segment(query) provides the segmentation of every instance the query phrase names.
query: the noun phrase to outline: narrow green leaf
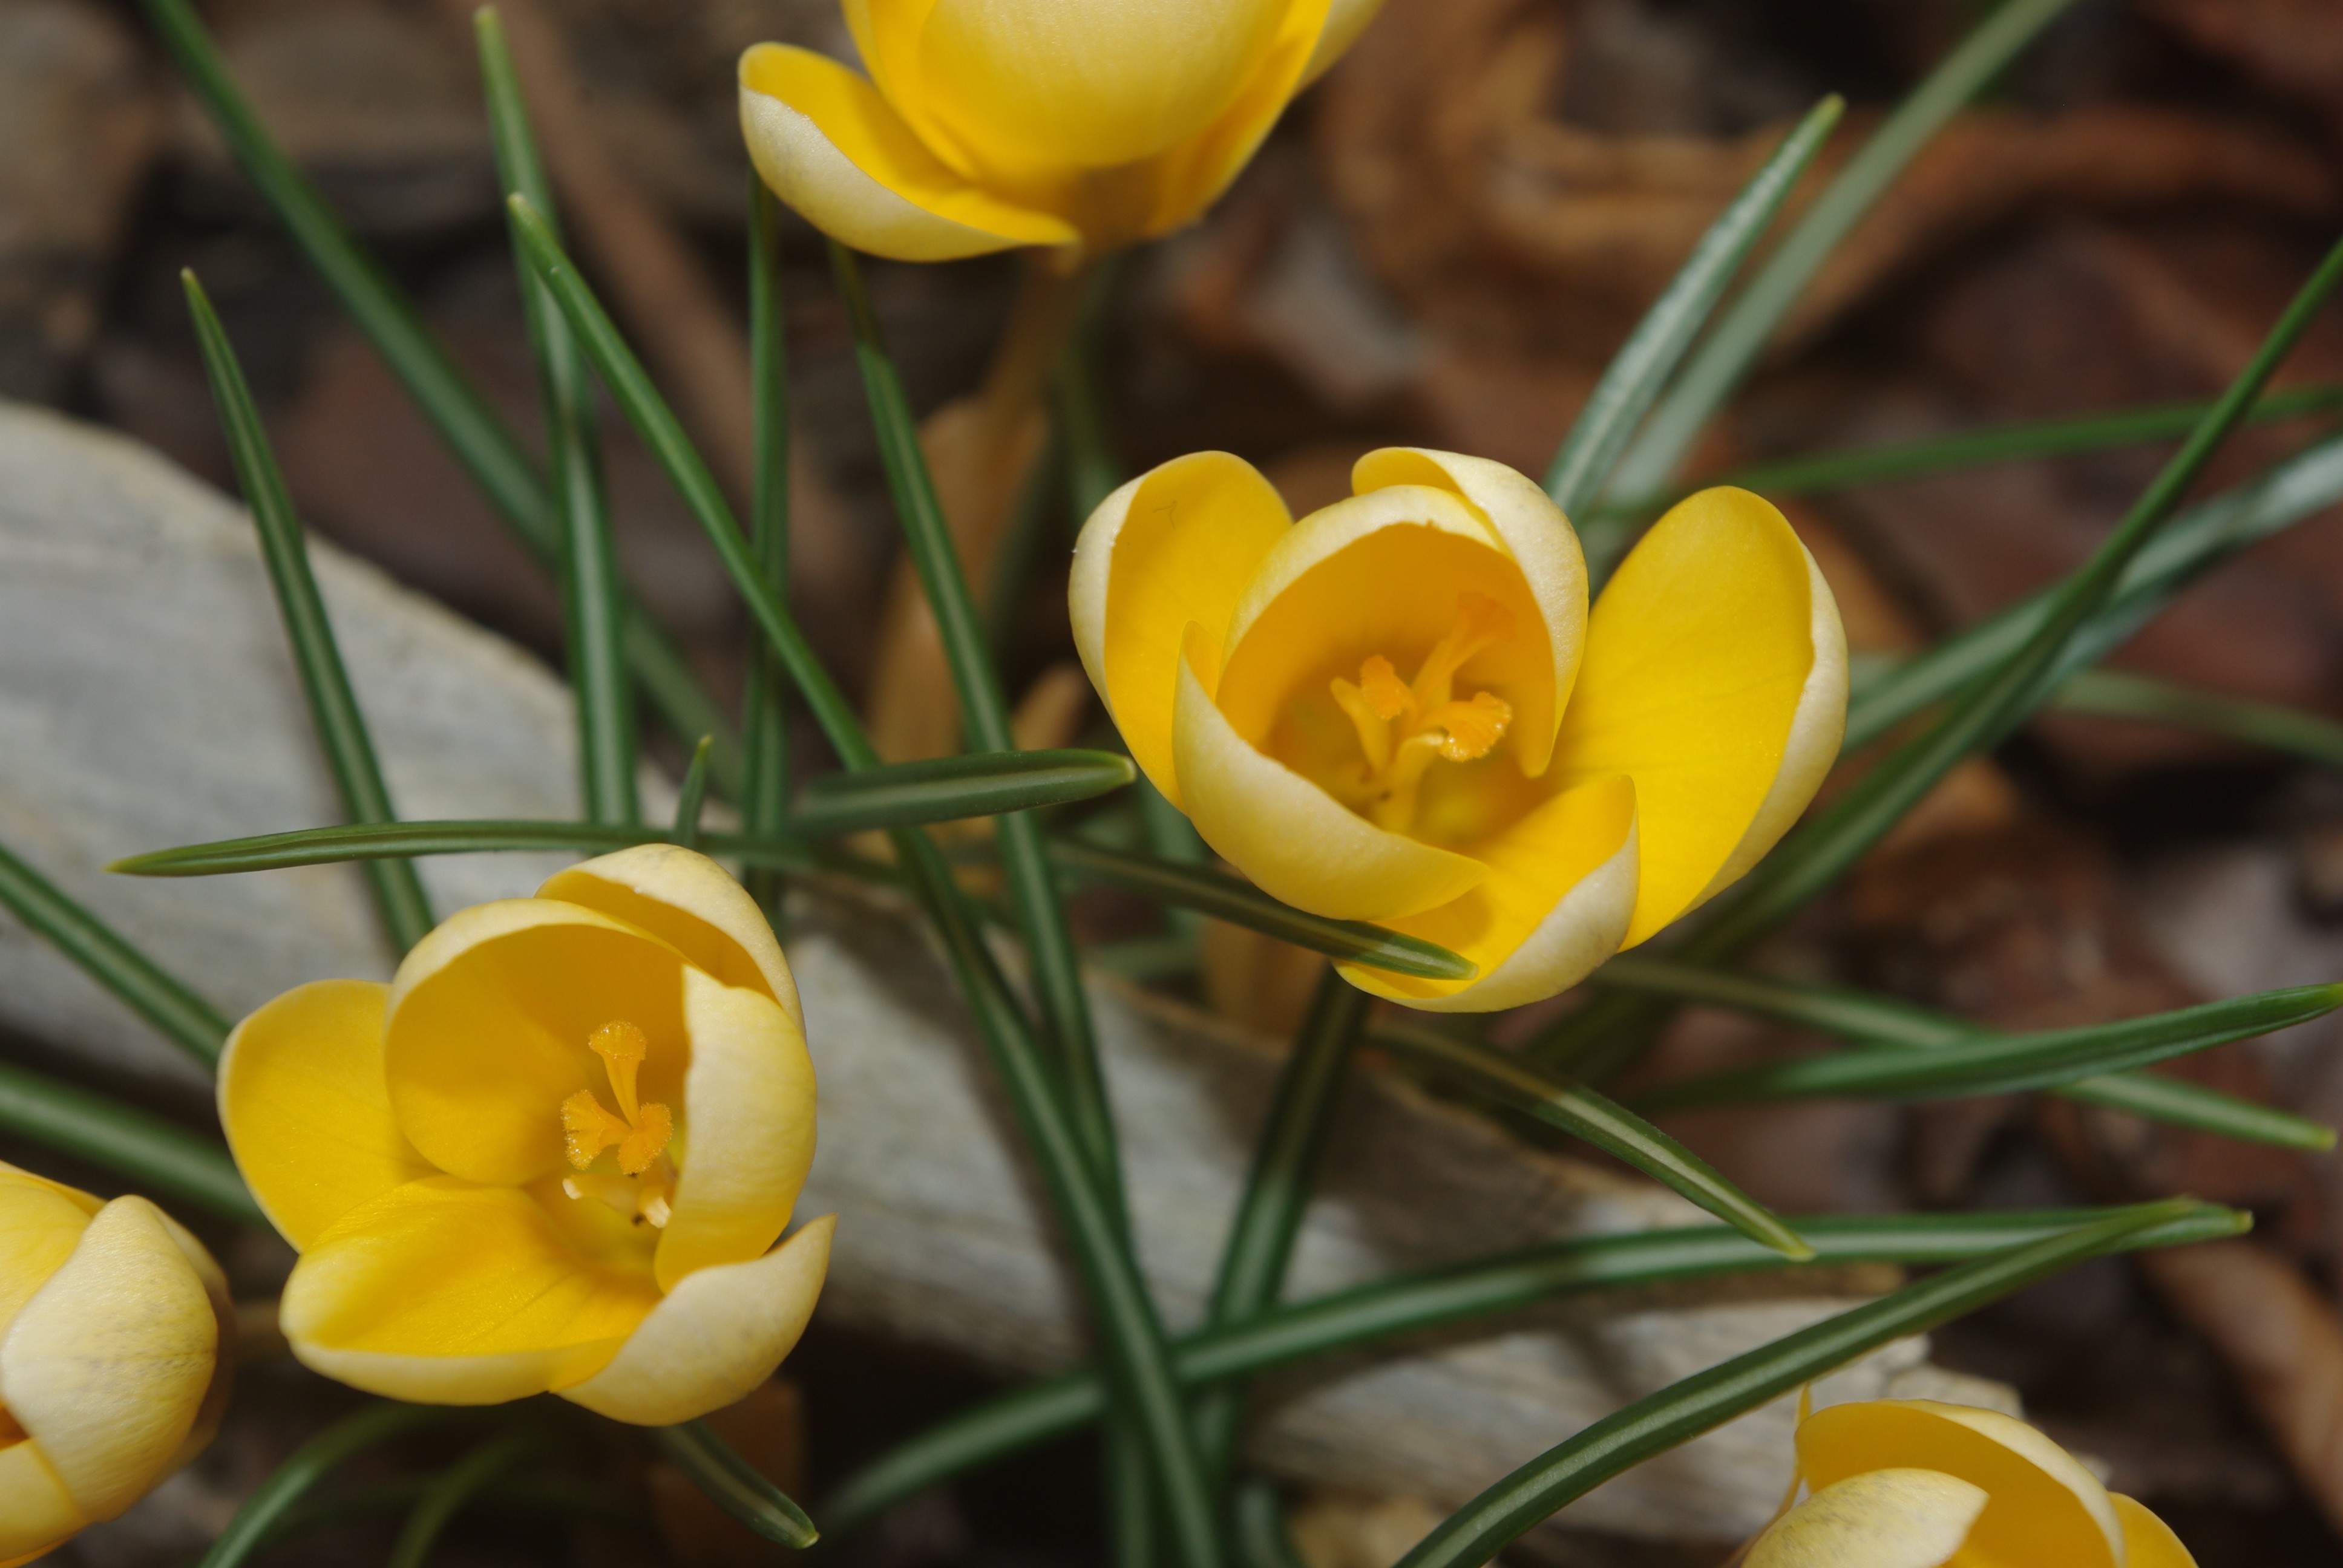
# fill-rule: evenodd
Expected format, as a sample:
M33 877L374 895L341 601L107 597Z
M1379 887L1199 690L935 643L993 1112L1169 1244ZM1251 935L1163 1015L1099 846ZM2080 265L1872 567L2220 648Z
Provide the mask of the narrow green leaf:
M2196 1206L2191 1200L2178 1200L2118 1215L2046 1240L1987 1255L1744 1354L1646 1397L1579 1432L1483 1492L1400 1560L1399 1568L1477 1568L1532 1527L1602 1482L1902 1336L1921 1332L2076 1263L2112 1251L2128 1237L2167 1218L2177 1218Z
M2087 668L2068 677L2057 689L2051 705L2066 711L2139 719L2197 730L2288 753L2328 767L2343 767L2343 724L2286 707L2240 699L2127 671Z
M2308 1021L2343 1006L2343 985L2324 985L2270 991L2118 1022L2033 1034L1970 1040L1916 1052L1843 1054L1809 1057L1709 1076L1660 1088L1637 1097L1639 1108L1654 1111L1725 1103L1831 1097L1939 1098L2017 1092L2132 1069Z
M266 1224L223 1144L155 1116L12 1064L0 1063L0 1129L118 1174L136 1186L237 1222Z
M324 603L310 571L303 532L227 336L192 271L182 271L182 281L217 408L256 531L319 739L333 771L347 816L357 823L387 822L396 818L367 727L344 668ZM435 923L416 869L400 859L369 862L367 869L386 929L401 952L414 946Z
M1597 986L1725 1007L1834 1034L1874 1049L1929 1049L2006 1035L1896 1000L1846 990L1791 982L1749 972L1702 968L1636 952L1614 957L1591 978ZM2337 1144L2337 1129L2186 1081L2151 1073L2128 1072L2081 1079L2048 1089L2048 1093L2244 1141L2320 1152Z
M1188 1335L1176 1346L1180 1377L1192 1385L1264 1371L1581 1293L1800 1267L1779 1252L1722 1225L1575 1238L1368 1284L1268 1312L1237 1328ZM971 1470L1065 1434L1101 1416L1106 1404L1097 1371L1086 1368L1006 1391L911 1437L854 1473L823 1503L834 1537L841 1536L911 1495ZM2137 1212L2119 1210L1801 1216L1797 1231L1816 1249L1813 1267L1864 1263L1942 1264L2067 1235L2077 1228ZM2127 1232L2113 1251L2177 1245L2239 1234L2251 1227L2248 1216L2214 1205L2194 1204L2174 1216Z
M216 1061L230 1029L227 1020L215 1009L9 850L0 845L0 902L111 992L154 1025L164 1036L209 1067Z
M424 1568L433 1546L459 1511L498 1478L547 1446L547 1433L539 1429L526 1429L499 1435L475 1447L450 1467L431 1479L417 1499L387 1560L385 1568Z
M1817 272L1913 159L1946 124L2072 2L2068 0L2008 0L1936 66L1850 160L1788 234L1700 347L1613 475L1609 491L1620 496L1642 496L1665 489L1708 421L1737 387L1778 326Z
M749 171L749 303L754 447L749 547L769 592L782 605L789 602L789 410L785 325L778 246L779 203L754 168ZM759 639L749 658L743 743L747 766L740 819L751 836L785 832L790 781L787 678L771 649ZM762 868L749 872L748 889L762 908L777 912L780 888L777 872Z
M550 472L558 569L564 601L568 678L576 698L581 789L589 821L631 824L639 816L633 694L623 649L624 601L594 419L591 376L563 317L515 244L527 325L537 361ZM476 42L498 166L505 192L524 196L558 233L555 207L496 8L487 5L475 13Z
M657 1540L658 1527L648 1509L605 1486L562 1478L543 1476L494 1479L476 1494L477 1504L487 1509L554 1515L563 1523L610 1523ZM437 1477L409 1475L340 1489L326 1496L307 1498L279 1516L263 1538L260 1549L265 1552L306 1533L353 1520L411 1507L437 1482Z
M525 447L435 339L389 276L347 231L266 130L226 69L219 52L188 0L138 0L156 32L227 146L304 255L514 533L548 566L558 565L558 542L546 480ZM626 651L647 693L679 734L719 733L716 779L729 794L740 786L739 758L721 714L680 653L639 608L630 608L625 628Z
M300 1503L306 1493L333 1470L366 1451L425 1427L470 1413L457 1408L373 1402L331 1425L295 1451L245 1502L200 1561L197 1568L236 1568L266 1545L277 1523Z
M1237 1488L1232 1503L1232 1534L1240 1568L1308 1568L1287 1530L1282 1497L1274 1484L1259 1477L1249 1477Z
M1611 361L1549 466L1544 487L1562 511L1576 519L1591 510L1622 452L1734 278L1835 126L1844 111L1844 100L1834 94L1816 104L1707 229L1685 262ZM1591 560L1614 561L1624 541L1624 528L1588 518L1580 525L1581 542Z
M1814 1257L1814 1249L1790 1226L1673 1138L1631 1111L1586 1088L1566 1081L1514 1053L1451 1037L1420 1025L1386 1020L1373 1030L1373 1041L1480 1093L1594 1144L1790 1260L1804 1261Z
M966 755L826 776L808 784L788 825L797 833L810 837L833 836L873 829L988 816L1087 799L1131 783L1136 772L1129 759L1113 752L1062 749Z
M713 735L703 735L696 745L679 794L671 836L674 841L686 848L698 848L701 838L700 824L708 785L709 766L714 742Z
M726 1512L762 1537L801 1551L820 1538L811 1520L794 1501L751 1466L701 1422L695 1421L677 1425L647 1429L651 1442L663 1456L675 1463L699 1490Z
M1070 874L1256 930L1292 944L1324 953L1341 961L1425 978L1463 980L1478 973L1471 960L1432 943L1373 925L1311 915L1281 903L1251 884L1215 870L1108 849L1077 839L1061 838L1050 841L1050 853L1060 868Z
M1294 1245L1312 1194L1336 1100L1371 1004L1369 997L1330 969L1320 979L1317 993L1281 1070L1266 1118L1258 1134L1247 1179L1222 1251L1206 1317L1207 1329L1222 1329L1253 1319L1275 1303L1285 1283ZM1212 1390L1195 1402L1195 1420L1214 1488L1224 1490L1243 1411L1241 1388L1232 1385Z
M300 829L171 849L128 858L107 868L120 874L162 877L210 876L391 857L512 851L576 850L594 855L642 843L677 841L671 832L649 828L557 821L458 821L399 823ZM786 838L750 839L734 834L701 834L699 849L711 855L791 871L834 870L878 881L898 881L892 869Z

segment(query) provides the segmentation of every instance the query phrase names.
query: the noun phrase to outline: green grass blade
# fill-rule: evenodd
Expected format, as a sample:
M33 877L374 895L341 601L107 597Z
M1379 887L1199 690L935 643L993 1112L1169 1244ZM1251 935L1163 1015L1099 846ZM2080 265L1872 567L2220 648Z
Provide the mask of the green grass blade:
M1700 347L1612 475L1611 494L1639 497L1665 489L1710 418L1739 386L1776 327L1819 270L1900 174L1943 126L2070 4L2072 0L2008 0L1944 59L1851 159L1788 234Z
M1833 1097L1923 1099L2019 1092L2132 1069L2308 1021L2343 1006L2343 985L2324 985L2270 991L2128 1020L2062 1030L1965 1040L1916 1052L1841 1054L1805 1058L1709 1076L1662 1088L1637 1098L1639 1108L1654 1111L1729 1103Z
M1998 427L1921 441L1825 453L1765 462L1726 471L1706 483L1736 486L1770 497L1807 495L1969 468L2102 451L2185 437L2212 406L2207 399ZM2343 384L2328 383L2267 394L2254 405L2243 423L2257 425L2343 409ZM1595 509L1598 518L1638 518L1657 514L1689 491L1679 491L1608 503Z
M35 933L45 939L175 1043L208 1066L216 1063L229 1030L228 1021L215 1009L9 850L0 845L0 901Z
M1232 1542L1241 1568L1308 1568L1287 1530L1282 1497L1273 1483L1253 1476L1239 1485L1232 1503Z
M227 146L308 261L513 532L549 568L558 565L558 542L547 481L527 449L431 335L397 285L335 217L317 192L269 135L226 71L219 52L188 0L138 0L156 34ZM728 722L676 648L638 607L628 607L624 631L626 652L646 692L679 735L719 733L716 778L729 794L740 789L740 764Z
M396 818L367 729L342 662L325 606L310 570L303 532L227 336L192 272L182 272L182 281L219 415L256 528L320 742L333 772L347 816L357 823L386 822ZM404 860L370 861L366 869L387 932L402 954L428 932L435 922L417 873Z
M392 857L561 850L597 854L644 843L678 841L669 831L644 827L530 820L456 820L351 826L303 829L182 847L131 857L107 868L116 873L156 877L211 876ZM890 868L828 852L797 839L702 833L699 847L708 854L789 871L833 870L886 883L900 879Z
M1673 280L1646 312L1594 389L1548 467L1544 487L1565 515L1581 519L1581 539L1590 559L1614 561L1624 541L1624 528L1587 518L1621 454L1723 296L1844 114L1844 100L1834 94L1813 107L1708 228Z
M656 1540L659 1528L648 1509L603 1486L582 1481L540 1476L493 1480L474 1495L478 1505L487 1509L553 1515L563 1523L610 1523ZM404 1476L337 1490L327 1496L307 1499L278 1516L264 1538L260 1548L265 1551L306 1533L350 1521L413 1506L439 1478L421 1476Z
M1328 954L1341 961L1432 979L1464 980L1478 972L1472 961L1434 944L1367 923L1330 919L1294 910L1239 879L1209 869L1112 849L1074 839L1052 839L1049 850L1060 869L1071 875L1252 929L1295 945Z
M2282 706L2236 698L2127 671L2087 668L2069 677L2057 688L2051 705L2065 711L2144 720L2201 731L2286 753L2328 767L2343 767L2343 724Z
M589 821L631 823L639 818L632 684L626 666L623 638L625 609L594 418L591 375L563 317L515 243L527 327L537 359L547 439L565 615L568 674L576 699L581 789ZM538 156L498 13L492 5L475 12L476 41L497 161L505 193L523 195L558 232L551 190Z
M1330 969L1321 978L1316 996L1283 1063L1222 1255L1206 1317L1207 1329L1225 1328L1255 1318L1274 1304L1284 1285L1294 1247L1315 1183L1336 1100L1371 1004L1369 998ZM1243 1412L1241 1388L1225 1386L1209 1392L1196 1402L1196 1422L1215 1485L1225 1487Z
M1614 958L1592 978L1598 986L1723 1007L1841 1036L1862 1046L1904 1050L1928 1049L2005 1036L1961 1020L1895 1000L1846 990L1798 983L1741 971L1701 968L1635 952ZM2336 1147L2338 1131L2331 1127L2183 1081L2139 1071L2082 1079L2053 1087L2047 1092L2242 1141L2318 1152Z
M458 1513L492 1483L546 1446L546 1435L541 1430L522 1430L504 1434L476 1446L445 1472L431 1479L416 1501L386 1562L386 1568L424 1568L433 1546Z
M453 1408L379 1402L371 1403L336 1422L298 1448L247 1498L200 1561L197 1568L236 1568L266 1546L276 1524L299 1503L309 1490L337 1468L367 1450L466 1412Z
M820 1539L820 1533L800 1506L740 1457L702 1422L695 1421L673 1426L651 1428L648 1432L655 1448L685 1473L704 1494L759 1535L794 1549L804 1550Z
M785 324L778 248L779 203L753 168L749 174L749 302L754 446L749 548L769 591L782 605L789 602L789 409ZM790 788L786 678L771 650L759 639L750 656L743 730L746 774L741 799L741 825L752 836L785 831ZM762 908L777 911L779 890L778 874L762 869L751 872L747 885Z
M1640 1116L1597 1093L1560 1078L1513 1053L1445 1035L1423 1026L1393 1021L1378 1024L1373 1033L1373 1041L1442 1076L1596 1146L1792 1261L1811 1259L1815 1250L1790 1226L1687 1149Z
M679 794L671 835L674 841L687 848L698 848L701 838L700 824L705 803L715 737L704 734L696 744Z
M830 775L809 783L788 823L792 831L806 836L830 836L874 829L989 816L1087 799L1127 785L1137 776L1131 760L1118 753L1075 749L968 755L882 767L858 773Z
M1372 1283L1268 1312L1238 1328L1190 1335L1177 1345L1179 1375L1192 1384L1261 1372L1586 1292L1798 1268L1782 1254L1723 1225L1575 1238ZM854 1473L824 1501L833 1537L841 1536L911 1495L987 1463L1077 1430L1105 1409L1104 1388L1095 1370L1086 1368L1006 1391L911 1437ZM1815 1249L1815 1267L1860 1263L1946 1264L2043 1241L2134 1211L2110 1210L1800 1217L1798 1231ZM2237 1235L2251 1227L2247 1216L2216 1205L2197 1204L2127 1234L2114 1251L2176 1245Z
M1533 1526L1603 1482L1899 1337L1924 1332L2061 1270L2112 1251L2129 1235L2195 1206L2178 1199L2075 1229L2063 1235L1989 1254L1724 1362L1637 1402L1580 1432L1483 1491L1401 1559L1399 1568L1478 1568Z
M224 1146L162 1119L11 1064L0 1063L0 1129L119 1174L140 1189L191 1204L226 1219L253 1224L266 1224Z

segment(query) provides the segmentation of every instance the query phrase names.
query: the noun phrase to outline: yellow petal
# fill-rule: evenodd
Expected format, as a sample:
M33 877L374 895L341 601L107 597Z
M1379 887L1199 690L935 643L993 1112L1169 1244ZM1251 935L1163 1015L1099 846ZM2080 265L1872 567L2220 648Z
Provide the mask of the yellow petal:
M393 980L384 1032L384 1070L398 1127L421 1155L439 1169L481 1183L518 1186L565 1167L560 1104L577 1091L611 1092L602 1063L587 1050L587 1040L606 1022L629 1021L647 1036L649 1050L639 1078L640 1101L679 1106L689 1042L682 1014L683 954L639 928L584 907L549 899L525 899L477 906L453 914L410 951Z
M1969 1533L1968 1545L1981 1563L2055 1563L2060 1568L2123 1568L2122 1531L2115 1506L2104 1488L2079 1462L2038 1430L1997 1412L1927 1401L1879 1401L1825 1407L1801 1423L1796 1437L1801 1473L1817 1491L1853 1475L1881 1469L1913 1467L1940 1472L1984 1488L1989 1501Z
M1302 75L1303 86L1316 80L1346 52L1379 12L1383 0L1333 0Z
M1616 951L1634 907L1638 862L1634 785L1618 777L1589 781L1544 802L1486 844L1474 846L1471 856L1487 868L1484 881L1449 904L1388 923L1394 929L1447 947L1475 962L1480 973L1469 981L1441 981L1346 965L1343 977L1364 990L1422 1010L1484 1011L1517 1006L1557 994L1575 984Z
M1568 520L1539 485L1515 470L1488 459L1429 449L1383 448L1362 457L1353 467L1353 487L1360 494L1394 485L1423 485L1447 490L1460 497L1500 540L1519 568L1537 611L1553 666L1551 689L1523 693L1543 699L1529 706L1516 702L1513 731L1522 770L1532 778L1543 774L1584 653L1588 615L1587 577L1580 543Z
M1763 829L1778 832L1805 803L1796 789L1820 776L1812 756L1835 746L1845 688L1825 679L1801 754L1787 756L1814 670L1828 653L1816 648L1816 626L1837 623L1816 604L1815 571L1795 535L1775 508L1746 491L1721 487L1702 492L1675 506L1632 551L1593 608L1584 662L1558 737L1554 766L1561 781L1623 772L1635 779L1642 861L1638 904L1625 943L1639 943L1696 904ZM1775 781L1794 774L1778 797Z
M966 160L1007 173L1069 167L1105 168L1158 156L1202 133L1235 102L1280 35L1292 0L1185 0L1172 5L1051 0L936 0L912 8L875 6L890 93L944 131ZM895 8L907 12L899 23L885 14Z
M388 988L377 982L338 979L303 985L275 999L238 1023L219 1062L216 1092L220 1118L237 1164L265 1214L297 1250L347 1212L433 1169L397 1130L384 1070L383 1024Z
M1148 163L1116 171L1113 176L1143 182L1148 188L1143 204L1126 196L1108 210L1144 210L1146 215L1137 235L1108 233L1106 242L1118 245L1127 238L1161 236L1192 222L1225 191L1250 161L1306 77L1304 74L1324 33L1328 0L1297 0L1288 5L1281 28L1234 98L1212 124Z
M71 1255L94 1214L103 1206L98 1201L8 1166L0 1165L0 1332L4 1332L19 1309Z
M670 1292L693 1271L756 1259L765 1253L785 1227L814 1155L815 1080L802 1033L789 1015L757 991L725 987L695 969L685 976L685 1012L692 1050L683 1093L690 1141L672 1201L672 1213L658 1242L655 1266L658 1282Z
M1198 665L1209 657L1199 628L1181 668L1174 722L1174 754L1187 813L1206 842L1270 894L1309 912L1342 919L1389 920L1448 903L1482 880L1485 869L1475 860L1376 827L1343 806L1315 784L1254 749L1222 715L1199 677Z
M1968 1482L1928 1469L1895 1468L1865 1472L1822 1488L1767 1529L1748 1553L1745 1568L1940 1568L1958 1552L1988 1500L1985 1490Z
M2197 1568L2193 1555L2167 1523L2138 1502L2126 1494L2109 1494L2122 1528L2126 1556L2126 1568Z
M1073 244L1080 236L1067 220L982 189L936 158L870 83L833 61L799 48L765 43L747 50L739 64L740 117L747 147L759 175L779 197L824 232L860 250L900 260L945 260L1022 246Z
M34 1443L20 1441L0 1447L0 1568L14 1568L51 1549L94 1521L75 1507L55 1472L46 1464Z
M1206 452L1176 458L1122 486L1099 506L1080 531L1070 580L1069 608L1078 652L1138 765L1175 806L1183 799L1172 761L1172 717L1182 638L1189 624L1201 625L1216 650L1255 568L1291 528L1291 518L1276 491L1252 466L1226 453Z
M222 1325L209 1293L155 1206L132 1195L111 1201L90 1221L73 1252L18 1312L0 1342L0 1398L82 1513L92 1520L112 1518L166 1475L193 1428L221 1358Z
M813 1311L826 1272L836 1217L826 1215L805 1225L785 1243L759 1259L704 1269L681 1281L649 1314L608 1365L591 1378L561 1391L564 1397L613 1419L645 1425L670 1424L696 1418L735 1402L765 1381L794 1347Z
M407 1184L355 1211L320 1236L297 1264L281 1297L280 1323L298 1359L324 1374L372 1392L424 1402L466 1404L499 1402L570 1385L598 1372L658 1302L659 1292L646 1273L622 1271L587 1258L571 1245L540 1207L522 1191L436 1176Z
M694 965L724 984L759 991L779 1003L801 1031L804 1017L793 977L766 915L738 881L717 862L695 851L672 844L644 844L586 861L548 879L535 896L581 905L647 930L675 948Z

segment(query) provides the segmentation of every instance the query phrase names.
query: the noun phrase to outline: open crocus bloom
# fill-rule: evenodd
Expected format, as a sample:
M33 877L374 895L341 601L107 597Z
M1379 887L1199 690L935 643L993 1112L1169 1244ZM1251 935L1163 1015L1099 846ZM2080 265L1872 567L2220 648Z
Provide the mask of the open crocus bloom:
M1926 1401L1879 1401L1827 1407L1801 1422L1796 1437L1800 1477L1813 1493L1760 1535L1745 1559L1745 1568L2194 1568L2194 1559L2167 1526L2141 1503L2107 1490L2080 1462L2036 1428L1996 1412Z
M941 260L1029 245L1105 251L1177 228L1194 218L1236 177L1290 98L1336 58L1371 18L1380 0L842 0L869 79L807 49L760 44L744 54L739 71L743 132L754 164L776 195L828 234L860 250L903 260Z
M297 1355L314 1369L365 1390L422 1402L487 1404L550 1391L620 1421L667 1425L733 1403L769 1376L803 1332L826 1271L832 1221L817 1219L776 1248L813 1157L815 1088L794 981L767 921L738 883L702 855L653 844L592 859L553 877L534 896L461 910L413 948L390 984L340 980L307 984L267 1003L237 1026L220 1064L219 1105L232 1151L262 1208L301 1254L282 1296L281 1325Z
M1486 1011L1553 996L1742 876L1795 820L1835 757L1844 727L1847 667L1839 617L1825 580L1778 510L1745 490L1712 488L1678 504L1637 544L1589 616L1584 560L1571 526L1534 482L1494 462L1441 452L1387 447L1358 460L1352 497L1292 523L1278 495L1250 465L1221 452L1180 457L1124 486L1099 507L1080 534L1069 595L1081 657L1140 766L1220 854L1277 899L1319 915L1378 922L1454 950L1479 966L1472 980L1443 982L1346 967L1353 984L1418 1009Z
M230 1313L225 1277L201 1244L147 1200L132 1195L108 1201L0 1163L0 1568L31 1561L92 1523L116 1516L202 1449L215 1432L228 1388Z

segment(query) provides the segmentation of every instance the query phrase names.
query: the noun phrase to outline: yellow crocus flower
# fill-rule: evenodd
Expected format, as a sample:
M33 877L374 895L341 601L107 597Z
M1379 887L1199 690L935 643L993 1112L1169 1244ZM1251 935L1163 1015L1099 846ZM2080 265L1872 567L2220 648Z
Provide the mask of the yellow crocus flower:
M1993 1411L1920 1400L1891 1400L1830 1406L1802 1420L1796 1434L1799 1475L1812 1493L1759 1535L1744 1560L1745 1568L2194 1568L2194 1559L2167 1524L2134 1499L2108 1492L2079 1462L2035 1427Z
M833 1221L824 1216L777 1247L813 1157L815 1088L793 977L765 919L739 885L703 855L653 844L589 860L552 877L534 895L458 912L414 947L390 982L317 981L277 997L237 1026L220 1064L218 1102L233 1154L265 1212L301 1254L284 1292L279 1321L296 1355L313 1369L365 1390L417 1402L477 1405L551 1392L618 1420L653 1425L689 1420L737 1401L769 1376L803 1332L826 1271Z
M0 1568L13 1568L55 1547L89 1524L115 1517L206 1446L216 1430L228 1388L232 1320L224 1276L202 1245L155 1205L136 1195L107 1201L0 1163Z
M1235 178L1290 99L1350 46L1381 0L843 0L843 9L869 78L809 50L768 44L748 49L739 67L742 126L753 162L774 193L826 233L859 249L899 259L931 262L1031 245L1101 253L1192 222Z
M1243 460L1217 452L1176 458L1120 488L1087 520L1077 544L1069 598L1078 651L1138 764L1223 858L1279 900L1319 915L1378 922L1454 950L1479 966L1471 980L1436 981L1346 967L1352 983L1409 1007L1484 1011L1553 996L1741 877L1804 810L1838 751L1847 696L1845 638L1829 588L1780 512L1746 490L1711 488L1677 504L1629 554L1589 615L1584 565L1574 530L1538 485L1490 460L1415 448L1383 448L1355 465L1353 496L1293 523L1274 488Z

